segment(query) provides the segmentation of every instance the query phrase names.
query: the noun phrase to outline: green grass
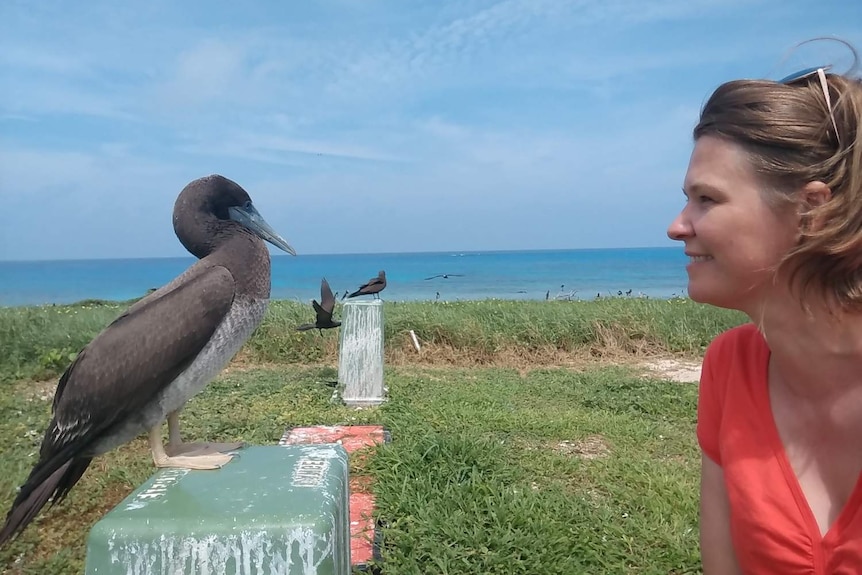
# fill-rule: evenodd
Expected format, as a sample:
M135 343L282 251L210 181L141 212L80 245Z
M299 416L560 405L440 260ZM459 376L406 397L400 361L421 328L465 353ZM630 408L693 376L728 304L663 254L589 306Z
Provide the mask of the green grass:
M393 433L393 443L372 459L380 511L385 521L385 565L394 573L694 573L698 567L696 516L697 450L693 439L696 387L639 379L621 369L603 369L582 373L565 370L532 371L524 378L509 369L400 372L392 378L398 385L382 417Z
M378 518L382 523L384 573L508 574L529 573L696 573L699 568L696 504L698 456L694 437L696 386L641 378L624 369L611 367L589 370L539 369L520 374L515 369L404 367L386 369L390 400L379 408L353 410L330 402L333 368L283 366L230 371L189 403L181 418L187 440L242 440L255 444L274 444L287 427L320 424L381 423L391 431L392 439L352 472L373 476ZM69 574L82 572L87 532L92 524L154 471L143 438L98 459L65 502L45 513L12 545L0 553L0 564L8 573ZM49 401L39 398L30 385L19 383L0 397L0 436L5 441L4 473L0 478L0 503L5 509L32 465L49 412Z
M698 304L683 298L667 300L627 298L604 298L587 302L551 301L486 301L445 303L417 302L385 302L385 348L391 359L411 348L408 332L413 329L431 356L441 350L472 364L494 364L502 353L533 356L557 352L568 353L593 347L600 348L598 355L610 348L629 353L644 349L699 355L716 333L746 320L741 314ZM77 305L0 308L0 347L3 359L0 369L0 382L54 377L63 371L70 358L125 309L128 303L89 301ZM296 332L294 326L312 319L310 306L291 301L273 301L263 323L245 346L244 353L249 361L273 363L333 363L337 353L337 332L329 331L319 338L316 332Z
M263 323L243 349L240 360L188 404L182 416L185 439L275 444L288 426L377 423L389 427L393 440L351 471L372 477L382 529L384 573L502 574L535 573L699 573L697 534L698 451L695 440L696 386L646 379L623 365L644 352L698 357L716 334L746 320L742 315L681 300L607 298L590 302L529 302L385 303L386 379L391 399L378 409L352 410L330 401L337 357L337 331L298 333L294 326L310 319L311 307L290 301L274 301ZM74 354L129 304L91 301L69 306L0 308L0 439L4 446L0 504L6 510L33 464L49 417L53 385ZM0 552L4 574L81 574L89 528L154 471L144 437L97 459L64 503L43 513L18 541ZM408 332L415 332L424 346L421 356L412 349ZM587 354L598 362L564 361Z

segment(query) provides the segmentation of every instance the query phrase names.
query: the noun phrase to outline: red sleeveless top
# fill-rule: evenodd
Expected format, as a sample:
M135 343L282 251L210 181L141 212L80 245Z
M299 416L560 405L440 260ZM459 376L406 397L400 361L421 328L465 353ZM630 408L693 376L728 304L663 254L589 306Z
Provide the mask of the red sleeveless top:
M723 333L712 342L705 355L699 391L697 434L703 452L722 467L731 510L731 534L738 562L744 573L795 575L862 575L862 476L836 521L823 538L788 459L773 418L768 391L768 363L770 351L765 340L753 324L746 324Z

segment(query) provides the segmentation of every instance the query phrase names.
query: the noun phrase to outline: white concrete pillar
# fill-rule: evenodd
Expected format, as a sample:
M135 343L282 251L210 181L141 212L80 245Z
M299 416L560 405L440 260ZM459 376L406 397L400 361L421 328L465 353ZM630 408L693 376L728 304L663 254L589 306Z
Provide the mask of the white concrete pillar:
M342 307L340 332L341 338L340 342L338 368L338 381L341 388L342 399L347 406L361 406L378 405L386 400L383 379L384 351L384 334L383 303L380 299L348 300Z

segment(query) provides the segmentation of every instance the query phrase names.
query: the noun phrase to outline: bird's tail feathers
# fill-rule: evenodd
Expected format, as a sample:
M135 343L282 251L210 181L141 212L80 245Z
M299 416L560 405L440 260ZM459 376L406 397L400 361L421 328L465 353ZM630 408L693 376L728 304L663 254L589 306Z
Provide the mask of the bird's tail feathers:
M355 291L347 295L347 298L352 298L357 296L362 295L362 289Z
M305 323L307 324L302 324L296 327L298 328L295 328L299 331L305 331L316 328L315 324Z
M51 500L51 507L63 500L72 488L81 478L92 460L91 458L75 458L62 464L44 480L36 485L28 485L35 474L31 472L31 478L22 488L13 504L0 533L0 548L15 536L20 534L33 520L43 507Z

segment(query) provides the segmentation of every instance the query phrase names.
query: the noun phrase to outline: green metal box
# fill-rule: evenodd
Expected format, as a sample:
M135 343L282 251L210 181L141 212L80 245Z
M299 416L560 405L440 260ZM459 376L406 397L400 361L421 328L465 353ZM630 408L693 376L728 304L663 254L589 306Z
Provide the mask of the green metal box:
M217 470L161 469L93 526L88 537L85 574L90 575L265 575L348 575L350 571L350 547L348 454L339 444L302 445L245 447L227 466Z

